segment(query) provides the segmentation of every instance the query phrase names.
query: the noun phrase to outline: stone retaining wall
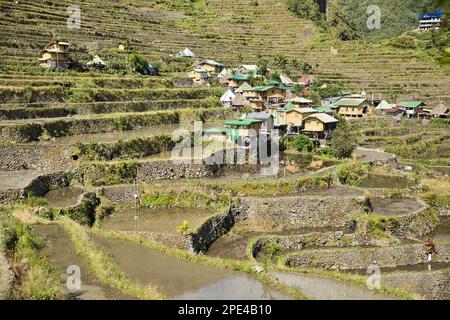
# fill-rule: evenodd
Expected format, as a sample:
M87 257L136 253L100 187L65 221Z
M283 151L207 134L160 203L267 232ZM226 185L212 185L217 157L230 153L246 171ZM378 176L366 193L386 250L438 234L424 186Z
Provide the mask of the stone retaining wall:
M229 208L226 213L213 216L209 218L199 227L192 233L188 235L189 247L189 251L197 253L205 253L213 243L223 235L230 231L233 226L235 222L233 212Z
M133 185L119 185L115 186L102 187L99 191L99 194L105 197L109 201L113 204L117 205L128 204L134 204L135 202L134 194L136 193L136 187Z
M268 224L272 225L274 229L285 230L303 228L344 228L352 219L355 214L362 213L364 208L363 203L365 197L319 196L284 196L280 197L242 197L240 204L235 206L233 210L240 213L239 220Z
M258 253L265 250L269 245L274 244L278 245L280 250L285 251L302 250L300 249L319 247L343 247L366 246L385 246L389 245L389 239L384 239L374 238L369 235L360 233L345 233L341 231L334 232L322 232L324 233L317 232L299 235L287 236L281 236L275 235L267 236L263 236L257 239L253 245L252 252L254 257L256 257Z
M406 245L391 247L367 248L358 247L356 248L345 248L325 249L319 250L313 249L291 254L286 257L286 265L299 268L304 267L312 267L333 270L338 269L342 270L365 269L370 265L376 265L381 268L414 265L423 263L427 263L427 255L423 244L416 244L412 245ZM450 244L446 243L439 243L436 248L438 252L433 255L433 261L448 263L450 262Z
M14 171L19 170L27 170L31 169L36 170L62 170L70 168L72 161L69 147L61 145L39 144L29 144L27 145L14 145L6 147L2 147L0 151L0 170Z
M213 176L219 169L219 165L208 165L204 163L200 165L180 164L176 164L170 160L158 160L154 161L126 162L97 163L99 162L85 164L79 167L76 175L82 184L91 184L95 186L102 186L119 184L134 183L136 179L140 182L146 182L158 180L169 179L198 178Z
M389 287L400 288L408 291L417 293L426 299L441 300L450 300L450 269L442 270L428 272L410 272L386 274L382 274L382 284Z

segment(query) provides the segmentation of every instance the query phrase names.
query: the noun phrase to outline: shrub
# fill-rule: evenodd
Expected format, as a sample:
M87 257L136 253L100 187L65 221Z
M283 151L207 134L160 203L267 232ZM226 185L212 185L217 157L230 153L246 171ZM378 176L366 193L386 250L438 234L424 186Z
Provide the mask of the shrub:
M310 152L313 150L314 146L313 142L312 141L308 136L301 134L300 134L293 139L291 143L292 148L296 149L297 151L304 152Z

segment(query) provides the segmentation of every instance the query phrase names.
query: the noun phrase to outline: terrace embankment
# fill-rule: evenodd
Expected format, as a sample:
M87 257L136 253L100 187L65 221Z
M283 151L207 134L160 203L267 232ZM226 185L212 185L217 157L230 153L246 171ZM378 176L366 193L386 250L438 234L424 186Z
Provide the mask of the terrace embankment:
M44 237L46 241L46 247L45 252L47 257L57 269L63 279L66 280L68 276L67 270L71 266L76 266L80 268L81 284L79 289L74 288L70 290L66 285L65 280L63 287L67 299L84 300L99 300L106 299L110 300L121 299L131 299L132 297L128 296L117 290L103 284L96 278L86 262L78 256L74 247L69 237L62 228L56 225L37 225L33 227L33 234Z
M314 249L305 250L287 255L285 262L286 265L294 268L311 267L332 270L344 270L365 269L370 265L376 265L382 268L422 264L428 262L427 254L423 244L414 244L412 245L401 245L393 247L361 248L362 247L352 248ZM450 245L447 243L439 243L436 248L437 252L433 257L434 262L450 263Z
M416 292L426 299L441 300L446 300L450 299L450 269L448 268L443 270L420 272L411 272L389 273L383 273L382 279L382 283L387 286L395 288L400 288L412 292Z
M88 184L96 186L102 186L118 184L133 183L136 179L140 182L189 178L200 178L213 176L219 170L219 165L210 165L203 161L203 164L181 164L175 163L171 160L157 160L155 161L127 161L107 163L105 162L95 162L83 164L77 169L80 179L83 184Z
M344 228L349 225L355 215L364 212L364 197L361 192L359 196L348 196L342 195L338 196L316 195L289 195L278 197L240 197L240 203L233 208L237 217L237 221L244 221L249 224L262 224L267 228L269 225L272 230L286 230L302 228L322 228L326 227L335 228Z

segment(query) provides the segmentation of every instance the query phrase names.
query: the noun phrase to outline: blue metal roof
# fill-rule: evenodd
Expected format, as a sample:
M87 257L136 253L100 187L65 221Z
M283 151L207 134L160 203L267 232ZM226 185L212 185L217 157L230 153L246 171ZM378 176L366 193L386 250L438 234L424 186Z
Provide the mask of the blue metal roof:
M435 11L437 12L420 13L419 16L420 19L433 19L442 18L443 14L441 11Z

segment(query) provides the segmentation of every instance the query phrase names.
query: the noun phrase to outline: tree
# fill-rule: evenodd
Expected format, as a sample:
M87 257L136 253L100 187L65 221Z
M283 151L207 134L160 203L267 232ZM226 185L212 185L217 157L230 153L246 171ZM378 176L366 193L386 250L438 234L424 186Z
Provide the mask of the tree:
M128 59L131 69L135 72L137 72L143 75L147 75L149 71L148 67L149 63L146 59L134 51L129 57Z
M330 146L334 151L334 156L338 158L345 158L350 157L357 144L356 136L352 133L351 129L345 119L341 118L337 127L331 134Z
M314 145L311 139L307 136L303 134L300 134L294 138L291 144L291 146L295 149L300 152L310 152L313 150L314 146Z
M288 62L288 61L285 55L281 54L282 53L277 53L274 58L274 60L275 64L283 68L285 68Z
M262 57L263 56L258 56L258 69L257 74L262 76L267 77L269 72L268 64L269 64L268 60Z

